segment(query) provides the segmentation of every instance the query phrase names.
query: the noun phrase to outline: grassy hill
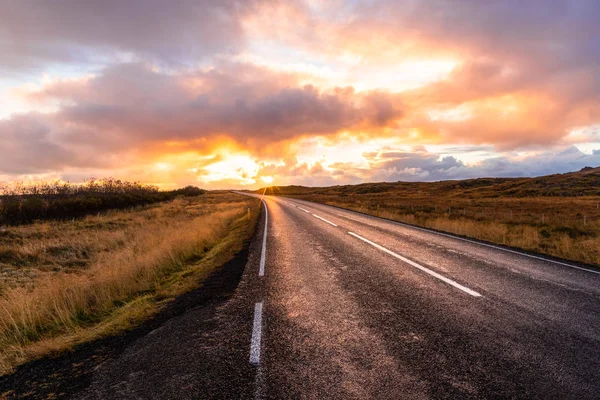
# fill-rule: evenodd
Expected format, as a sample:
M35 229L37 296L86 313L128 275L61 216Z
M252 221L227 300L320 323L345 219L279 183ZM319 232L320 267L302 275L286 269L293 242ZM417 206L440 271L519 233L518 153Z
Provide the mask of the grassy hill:
M516 198L541 196L546 197L565 197L600 196L600 167L593 168L587 167L581 171L530 178L484 178L461 180L454 180L435 182L385 182L325 187L283 186L275 186L266 188L266 194L286 195L333 194L340 196L382 193L406 196L434 196L480 198L515 197ZM256 192L263 193L265 187Z
M530 178L486 178L432 182L387 182L325 187L277 186L260 189L257 193L286 196L328 204L394 220L522 249L589 264L600 266L600 167L586 167L581 171Z

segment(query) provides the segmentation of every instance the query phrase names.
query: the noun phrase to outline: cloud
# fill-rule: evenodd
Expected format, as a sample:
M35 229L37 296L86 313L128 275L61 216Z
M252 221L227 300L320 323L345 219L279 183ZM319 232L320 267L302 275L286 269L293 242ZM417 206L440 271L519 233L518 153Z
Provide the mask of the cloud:
M600 56L591 50L598 49L594 34L600 30L596 22L600 13L600 5L595 0L536 0L525 3L518 0L507 0L495 2L484 2L473 0L396 1L392 0L356 1L351 22L340 30L344 35L363 34L367 30L373 32L365 40L380 37L382 31L388 35L384 37L393 40L395 35L404 35L407 40L437 41L439 47L451 48L466 54L498 54L508 60L518 58L537 63L536 56L542 56L554 66L569 64L575 65L586 61L590 64ZM567 54L570 58L556 58ZM357 31L362 25L367 28Z
M367 154L365 156L373 159L369 180L380 181L436 181L454 179L463 179L481 177L513 177L538 176L576 171L588 166L600 166L600 154L596 153L591 155L585 154L574 146L559 148L523 156L509 153L495 156L473 164L466 164L452 156L442 156L428 152L423 148L416 148L409 152L385 152L379 155Z
M286 185L293 184L315 186L325 186L387 181L391 182L402 181L408 182L453 180L483 177L515 177L538 176L576 171L588 166L600 166L600 150L591 155L583 153L574 146L564 147L557 147L543 151L524 154L511 152L498 154L475 163L467 163L454 156L432 152L420 145L406 151L389 146L374 152L366 152L362 155L369 165L363 165L359 161L341 162L325 165L318 163L312 165L293 159L287 160L284 165L263 164L257 174L273 176L278 185ZM464 151L477 151L477 145L470 149L465 146Z
M445 102L427 99L427 94L444 97L444 90L431 90L430 86L403 94L376 91L358 92L351 88L320 89L311 85L301 85L295 75L247 64L225 62L216 67L171 74L141 63L121 64L106 68L94 77L77 80L58 80L28 94L28 100L41 103L56 102L62 105L56 113L22 115L3 122L6 147L13 150L0 166L0 172L9 173L49 172L72 168L117 168L119 159L127 157L138 163L145 159L192 151L200 155L213 154L219 146L246 150L256 157L294 157L294 149L289 144L309 136L329 137L333 152L341 134L347 132L366 141L370 138L383 137L417 141L428 138L412 138L402 130L418 129L466 151L478 142L501 146L506 143L527 144L559 139L561 134L551 137L550 124L559 122L552 118L543 125L538 125L544 114L507 113L493 102L475 107L478 118L433 120L420 111ZM320 164L308 164L296 161L272 171L264 169L262 176L271 174L282 177L284 172L299 183L334 182L359 182L363 180L434 180L472 177L481 174L541 174L543 169L513 167L519 163L509 158L491 158L477 167L468 166L455 157L429 153L420 145L409 151L385 150L379 153L365 153L364 158L371 163L369 167L340 163L327 168ZM205 162L186 162L186 170L199 169L199 177ZM43 153L34 163L24 162L28 155ZM564 155L555 166L554 171L566 165ZM28 136L17 132L38 132L37 136ZM571 160L571 167L579 166L578 160ZM492 154L492 147L483 146Z
M84 160L73 150L55 141L56 137L51 124L48 124L43 115L33 114L24 116L20 116L7 121L0 120L0 146L2 153L0 160L0 173L17 174L23 174L36 173L59 170L68 165L76 166L93 165L93 160Z
M206 0L202 1L180 0L166 2L159 0L143 0L123 1L115 0L99 1L59 0L50 2L39 0L26 0L18 1L2 0L0 19L0 51L3 55L0 70L18 70L24 68L39 68L48 63L96 62L128 54L144 59L172 65L183 65L196 62L211 55L234 53L244 47L245 39L241 25L243 16L253 11L257 2L252 0Z
M364 156L370 163L371 179L377 181L402 180L408 180L412 181L417 180L439 180L443 176L450 176L460 170L464 169L465 165L453 156L441 156L428 152L423 146L418 146L409 151L402 151L386 150L375 153L365 153Z
M20 114L0 122L0 174L51 174L80 175L90 171L120 171L147 179L174 182L201 177L204 169L232 154L242 154L261 176L272 175L292 183L344 182L355 183L366 180L436 180L500 174L504 176L533 175L576 169L596 162L597 150L585 156L572 149L567 153L538 150L588 142L587 152L597 140L589 128L600 122L600 15L600 3L594 0L507 1L485 2L470 0L373 0L340 2L257 0L157 1L6 1L0 0L3 11L0 17L0 70L10 76L36 71L64 72L56 64L93 75L44 83L38 90L19 90L30 108L56 112ZM303 139L317 136L330 143L324 146L334 160L346 137L361 143L388 139L395 144L365 153L361 162L327 162L327 154L301 159ZM468 153L475 146L486 147L486 160L468 163L458 149L450 154L426 151L425 144L453 146ZM183 169L168 173L151 170L153 163L171 158ZM242 169L239 175L250 181L252 173Z
M566 0L521 2L516 0L490 2L454 0L416 1L375 0L347 2L335 7L291 7L304 28L290 27L285 39L335 65L343 64L341 71L355 75L376 75L386 71L392 71L386 76L389 90L393 90L393 67L410 60L455 61L457 65L449 75L404 94L404 103L409 109L400 130L418 132L421 139L440 143L446 141L484 143L494 143L505 149L534 144L556 144L573 129L600 121L600 42L595 38L600 36L600 3L594 0ZM461 121L432 121L426 116L429 109L455 110L461 108L469 110L470 116ZM345 65L343 59L357 60ZM314 31L314 35L305 35L306 30Z
M362 127L377 129L392 123L402 115L387 94L377 92L357 93L351 88L341 88L325 91L311 85L299 86L291 77L250 65L228 64L222 68L197 71L184 75L173 76L154 71L141 64L127 64L109 68L96 78L88 81L53 85L33 95L37 100L46 98L71 103L57 112L57 118L66 123L120 133L123 140L134 139L138 141L193 139L224 134L241 142L251 139L271 141L279 141L306 134L331 134L343 129Z
M321 90L315 86L298 84L292 75L276 73L264 68L243 64L225 63L219 68L196 70L183 74L171 74L159 71L143 64L118 64L107 68L95 77L81 80L58 80L26 95L31 102L54 102L62 105L56 113L36 116L35 120L47 130L48 167L52 168L50 160L56 161L54 167L79 164L79 158L73 156L75 148L88 152L94 150L113 155L135 150L144 151L168 143L180 143L179 151L194 149L206 150L225 137L237 144L257 151L277 143L293 140L304 135L331 135L343 130L364 129L374 133L392 126L402 115L392 96L383 92L358 93L351 88L340 88ZM4 124L21 131L30 119L26 116L17 116ZM8 140L19 141L14 133ZM20 164L14 164L11 170L18 169ZM8 168L0 164L0 170Z
M600 67L594 65L595 73L590 69L589 73L563 71L561 76L550 76L536 70L515 72L501 62L486 61L465 64L452 72L448 79L434 83L404 94L405 102L413 107L413 119L405 122L443 140L458 141L468 141L472 143L492 143L504 148L511 148L532 144L552 144L567 136L572 129L595 124L600 118L600 98L590 94L587 88L597 86L600 91ZM450 113L459 111L467 115L463 118L450 119L444 118L434 120L427 115L429 110L440 110Z

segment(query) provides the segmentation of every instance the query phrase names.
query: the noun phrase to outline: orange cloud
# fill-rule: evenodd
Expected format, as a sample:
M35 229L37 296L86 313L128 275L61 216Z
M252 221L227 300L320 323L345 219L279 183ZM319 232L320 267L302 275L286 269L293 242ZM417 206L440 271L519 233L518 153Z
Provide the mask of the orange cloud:
M72 177L99 173L120 173L151 182L186 183L205 180L213 186L269 180L292 182L350 182L408 176L429 177L471 172L456 154L431 153L422 146L488 146L498 153L585 141L600 142L596 134L569 135L575 129L586 131L600 122L600 57L597 2L587 0L524 4L515 0L488 3L445 0L433 2L373 1L226 2L209 1L201 11L195 2L176 2L165 16L159 3L150 5L133 23L120 17L136 11L135 6L98 5L93 16L85 6L30 9L25 2L12 10L27 16L28 24L14 23L20 19L0 16L9 38L23 46L3 52L11 55L4 68L24 67L36 59L42 67L62 59L69 66L72 61L66 54L96 54L95 60L112 60L83 78L47 80L40 87L25 87L17 93L35 109L54 112L31 112L0 121L0 175L63 173ZM146 29L159 19L164 24L166 41ZM105 31L97 21L116 17L115 32ZM585 158L574 151L560 159L572 161ZM47 26L52 19L63 22L61 26ZM12 41L0 39L0 51ZM140 62L122 63L123 58ZM414 158L401 152L414 152Z

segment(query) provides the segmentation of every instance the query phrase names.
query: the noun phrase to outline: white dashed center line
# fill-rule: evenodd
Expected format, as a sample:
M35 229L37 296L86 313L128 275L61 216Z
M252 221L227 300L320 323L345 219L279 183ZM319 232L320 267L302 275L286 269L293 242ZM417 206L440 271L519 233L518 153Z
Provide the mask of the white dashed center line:
M513 250L487 243L477 241L466 238L453 235L421 227L387 219L383 219L369 215L361 215L361 217L382 220L386 222L432 234L447 237L451 239L457 240L502 251L542 261L590 273L600 275L600 271L593 270L571 264L558 261L543 257L537 256L519 251ZM377 226L349 216L338 213L337 215L371 226ZM347 210L349 212L353 212L355 211ZM355 212L355 213L359 214L361 213Z
M298 206L297 208L307 213L309 213L311 212L303 208Z
M451 279L447 278L442 275L400 255L363 237L352 232L347 233L351 235L396 258L426 273L468 294L475 297L481 297L481 294L458 283Z
M311 214L315 217L333 226L338 227L336 226L339 226L334 223L330 221L315 214Z
M250 356L249 360L251 364L256 366L260 364L261 345L262 327L262 320L263 302L259 302L255 304L255 310L253 328L251 341Z

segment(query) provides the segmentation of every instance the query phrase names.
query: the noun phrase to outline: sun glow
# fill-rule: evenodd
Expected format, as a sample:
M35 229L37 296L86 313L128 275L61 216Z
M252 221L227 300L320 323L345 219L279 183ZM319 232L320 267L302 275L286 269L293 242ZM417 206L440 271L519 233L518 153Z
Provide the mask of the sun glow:
M369 163L364 156L365 153L377 152L386 147L391 146L398 148L399 144L398 140L394 138L374 138L366 140L362 140L348 133L334 141L321 137L303 139L295 143L295 149L298 155L298 160L307 164L311 167L318 163L325 169L335 169L335 166L343 164L349 165L351 164L357 167L368 167Z
M159 162L155 164L154 165L154 169L160 171L167 171L173 169L174 167L172 164L163 162Z
M442 59L440 60L428 60L411 60L398 63L387 67L378 65L373 67L373 70L367 68L367 73L362 72L356 79L350 78L350 83L359 91L363 90L384 89L394 92L400 92L418 88L430 83L446 79L453 70L459 65L459 61Z
M248 185L255 184L259 170L259 165L254 159L247 155L228 155L224 160L211 164L203 168L200 172L204 174L199 177L199 180L206 182L227 181L236 181L242 185Z

